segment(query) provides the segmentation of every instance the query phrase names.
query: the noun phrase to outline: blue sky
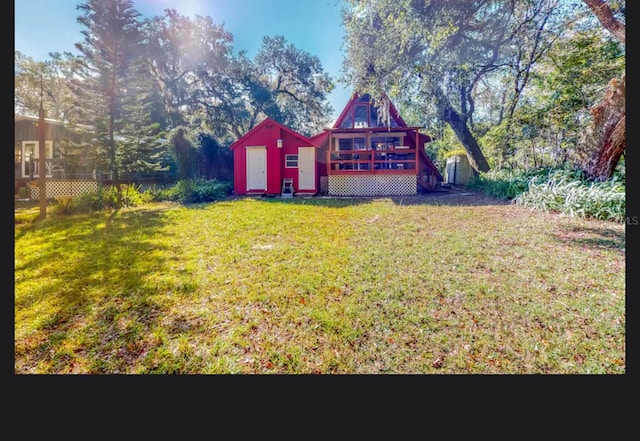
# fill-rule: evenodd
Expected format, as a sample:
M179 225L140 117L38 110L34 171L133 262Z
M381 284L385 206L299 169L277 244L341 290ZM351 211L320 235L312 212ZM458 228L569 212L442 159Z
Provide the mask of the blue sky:
M216 24L220 24L233 35L234 51L246 50L251 58L260 47L263 36L283 35L289 43L319 58L325 71L333 77L337 87L328 97L334 109L333 117L337 117L353 92L338 82L340 76L343 57L342 51L344 32L340 14L341 2L337 0L133 0L134 8L145 17L162 15L165 9L170 8L189 16L199 15L211 17ZM46 60L50 52L70 52L77 54L74 44L83 40L82 27L76 22L80 12L75 8L83 0L15 0L15 49L36 60Z

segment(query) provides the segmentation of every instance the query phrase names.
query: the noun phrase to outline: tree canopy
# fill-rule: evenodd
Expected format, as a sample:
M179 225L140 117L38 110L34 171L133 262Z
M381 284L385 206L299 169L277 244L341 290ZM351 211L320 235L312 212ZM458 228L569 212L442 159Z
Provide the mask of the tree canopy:
M342 79L357 92L370 94L381 106L380 117L384 120L387 100L392 99L407 122L424 127L437 140L428 147L430 155L438 156L463 147L476 171L481 172L494 168L577 164L591 177L601 179L611 175L624 148L625 40L625 1L590 0L469 0L461 3L430 0L343 0L343 21L346 32ZM94 127L93 145L100 167L117 179L119 174L179 167L170 139L186 141L201 155L198 160L207 166L204 175L220 169L212 161L230 162L221 151L268 116L310 137L328 125L333 110L327 100L336 80L326 73L318 57L296 47L281 35L264 36L254 58L233 49L233 35L209 16L187 17L170 8L162 15L143 19L130 0L89 0L77 6L82 40L75 45L80 55L52 53L49 60L38 61L15 51L15 114L37 115L41 96L47 116L61 121L82 123Z
M15 52L15 110L17 114L37 115L43 88L45 109L50 117L64 121L79 122L93 127L95 136L92 142L97 155L97 167L117 181L121 173L167 169L167 158L173 158L173 167L184 171L174 145L191 141L207 176L217 169L217 174L228 176L214 160L228 166L229 158L221 151L268 116L309 136L321 130L330 120L332 110L327 97L333 86L333 79L324 71L319 59L290 43L282 36L264 37L260 49L252 60L244 52L234 53L233 36L208 16L187 17L172 9L165 10L163 15L143 19L131 0L89 0L77 6L83 40L74 45L81 55L51 54L51 60L36 61L19 52ZM172 139L187 141L175 144Z
M624 70L624 51L604 33L583 2L568 0L477 0L461 2L444 2L432 0L373 0L368 2L345 0L343 14L346 32L345 78L355 89L370 93L378 100L384 100L385 93L398 104L402 112L421 119L418 123L429 128L438 127L440 137L453 141L440 124L445 123L455 138L452 150L460 146L465 149L472 165L478 171L488 171L491 163L499 167L516 164L537 166L545 162L572 159L579 162L579 139L584 130L584 121L575 125L576 116L587 114L594 100L570 91L581 83L584 90L601 89L616 71ZM591 51L573 59L570 51L586 38L583 28L592 36ZM559 96L571 97L569 106L553 107ZM585 60L591 70L603 73L595 78L583 71ZM553 122L544 111L550 107L558 110ZM571 71L579 75L579 82L570 79L567 74ZM565 140L558 149L558 136ZM549 82L553 76L560 81L553 84Z

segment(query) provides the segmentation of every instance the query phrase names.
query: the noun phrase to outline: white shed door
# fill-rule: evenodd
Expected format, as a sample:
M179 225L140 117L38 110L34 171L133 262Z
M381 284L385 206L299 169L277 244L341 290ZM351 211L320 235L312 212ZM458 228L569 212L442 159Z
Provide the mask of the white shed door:
M247 185L247 191L258 190L266 191L266 147L246 147L246 151L247 165L246 169L247 175L246 179Z
M315 147L299 147L298 152L299 161L298 166L298 190L315 190Z

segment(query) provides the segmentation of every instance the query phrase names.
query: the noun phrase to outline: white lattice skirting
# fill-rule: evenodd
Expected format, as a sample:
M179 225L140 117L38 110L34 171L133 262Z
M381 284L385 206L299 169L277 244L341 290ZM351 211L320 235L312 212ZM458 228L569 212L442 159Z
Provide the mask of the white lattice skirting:
M405 196L417 194L417 179L415 175L364 175L360 176L348 175L328 176L328 189L329 195L342 196Z
M46 195L47 199L51 198L66 197L71 197L78 196L85 193L97 192L97 181L53 180L48 179L46 182ZM31 199L39 199L40 195L40 189L37 184L30 187L30 195Z

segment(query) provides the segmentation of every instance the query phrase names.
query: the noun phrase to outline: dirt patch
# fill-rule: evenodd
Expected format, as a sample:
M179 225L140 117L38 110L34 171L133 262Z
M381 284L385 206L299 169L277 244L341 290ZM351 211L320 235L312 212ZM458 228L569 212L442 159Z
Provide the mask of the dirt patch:
M392 197L393 201L397 204L402 204L406 205L419 204L454 205L467 205L471 206L484 205L510 205L513 201L504 200L491 197L483 193L469 190L463 187L451 185L450 188L445 188L423 193L414 196Z

